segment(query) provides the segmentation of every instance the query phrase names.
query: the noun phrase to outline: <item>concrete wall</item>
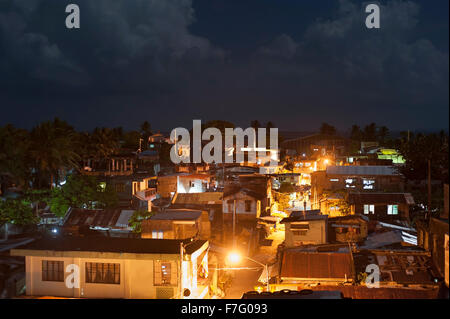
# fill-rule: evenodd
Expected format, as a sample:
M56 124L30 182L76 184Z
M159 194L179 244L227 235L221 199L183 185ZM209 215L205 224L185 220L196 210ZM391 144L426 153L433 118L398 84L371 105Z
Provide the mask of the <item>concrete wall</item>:
M203 179L193 176L184 176L175 175L171 176L163 176L158 178L158 185L157 190L161 197L167 198L173 196L171 195L177 192L182 193L194 193L205 192L206 188L204 183L209 182L209 178L207 176ZM190 184L193 183L193 185Z
M154 286L153 260L119 259L83 258L60 257L48 257L26 256L26 294L33 296L54 296L84 298L148 298L153 299L157 298L157 288L172 288L174 293L178 293L179 286L176 284L171 286ZM42 260L64 261L64 269L71 264L75 264L79 266L80 272L80 288L67 288L65 281L60 282L42 281ZM120 265L120 284L112 284L86 283L86 279L85 266L86 262L105 263L116 263ZM172 276L175 276L177 284L179 281L178 274L179 262L172 259ZM65 280L72 272L65 272Z
M327 224L326 220L312 220L310 221L301 222L303 223L307 222L309 224L309 228L305 235L294 235L294 234L291 228L291 224L297 224L296 222L292 223L287 223L285 229L285 242L287 247L291 247L296 246L310 244L325 244L327 241Z
M259 217L261 213L261 201L257 200L252 197L242 193L238 193L227 197L223 199L223 207L224 219L227 220L233 219L232 218L234 208L234 204L228 205L228 200L232 201L236 200L236 215L238 219L247 219L249 218L254 219ZM251 202L250 207L250 211L246 211L245 202L247 200Z

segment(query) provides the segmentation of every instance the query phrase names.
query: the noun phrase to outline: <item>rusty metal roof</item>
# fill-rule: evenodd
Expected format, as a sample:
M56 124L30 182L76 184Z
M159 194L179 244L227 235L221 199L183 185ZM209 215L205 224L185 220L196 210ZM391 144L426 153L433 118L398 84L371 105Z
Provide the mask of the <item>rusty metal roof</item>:
M214 204L222 204L223 192L204 192L202 193L177 193L173 200L173 204L197 204L201 205Z
M376 175L381 176L397 176L401 175L397 167L391 166L328 166L326 170L326 175L357 175L372 176Z
M389 204L407 204L411 205L414 204L414 199L410 193L349 193L349 203L358 205L369 204L382 204L380 203Z
M129 226L127 225L124 227L125 223L124 218L120 218L123 213L130 217L129 210L116 209L94 210L83 209L75 208L71 208L64 219L63 226L67 227L70 226L85 226L106 228L125 228Z
M286 250L283 255L280 275L282 278L323 279L339 279L352 278L352 261L349 253L311 252L305 252L293 250Z

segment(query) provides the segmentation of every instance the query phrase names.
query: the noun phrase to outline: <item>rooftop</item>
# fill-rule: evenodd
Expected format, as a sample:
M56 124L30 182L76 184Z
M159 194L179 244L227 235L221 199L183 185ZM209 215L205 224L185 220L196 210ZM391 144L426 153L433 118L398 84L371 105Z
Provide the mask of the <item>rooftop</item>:
M386 203L393 204L397 203L400 204L407 204L412 205L414 204L414 200L413 196L409 193L349 193L349 204L355 204L359 205L368 204Z
M324 220L326 221L328 217L327 215L311 215L305 214L304 216L302 215L291 216L283 219L281 222L282 224L286 223L302 221Z
M128 228L128 220L132 215L134 211L132 210L113 209L97 210L93 210L74 208L70 208L63 222L63 226L85 226L107 228Z
M222 204L223 192L205 192L201 193L177 193L174 197L172 204L196 204L200 205L215 204Z
M151 219L149 220L195 220L201 217L202 211L197 210L193 210L181 209L179 210L165 210L164 212L158 213L149 218Z
M376 175L381 176L401 176L401 175L397 168L393 166L328 166L325 172L329 175L357 175L372 176Z
M121 253L150 254L180 254L180 242L186 243L186 253L191 254L203 246L208 241L204 240L197 240L192 242L188 240L156 239L123 238L111 237L102 237L70 237L48 238L43 238L11 251L12 255L22 255L21 251L27 250L46 251L82 252Z
M350 253L308 252L304 252L292 250L284 250L282 261L280 275L282 278L321 279L336 279L340 280L352 278L352 263Z

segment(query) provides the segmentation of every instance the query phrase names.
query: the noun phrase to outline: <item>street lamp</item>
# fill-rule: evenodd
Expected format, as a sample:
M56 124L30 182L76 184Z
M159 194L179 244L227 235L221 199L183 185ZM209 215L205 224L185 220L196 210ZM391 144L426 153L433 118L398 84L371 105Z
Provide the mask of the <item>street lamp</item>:
M242 257L249 260L254 262L262 266L264 269L266 273L266 283L267 291L270 292L269 277L268 265L266 264L261 263L247 256L241 256L238 252L234 251L232 252L230 252L227 257L228 261L232 264L236 264L240 262L242 258Z

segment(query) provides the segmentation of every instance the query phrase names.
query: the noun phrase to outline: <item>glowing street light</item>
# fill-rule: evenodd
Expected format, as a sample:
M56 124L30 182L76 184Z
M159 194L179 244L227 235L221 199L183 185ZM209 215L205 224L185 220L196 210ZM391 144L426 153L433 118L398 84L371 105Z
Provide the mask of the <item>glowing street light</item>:
M241 256L241 254L239 252L233 251L229 253L227 257L228 261L232 264L236 264L240 262L242 258L242 257L249 260L254 262L262 266L262 268L263 266L266 273L266 285L268 293L270 291L269 280L269 275L268 266L267 264L263 264L247 256Z
M240 262L241 261L241 257L239 253L237 252L232 252L230 253L229 253L227 257L228 261L232 264L236 264Z

